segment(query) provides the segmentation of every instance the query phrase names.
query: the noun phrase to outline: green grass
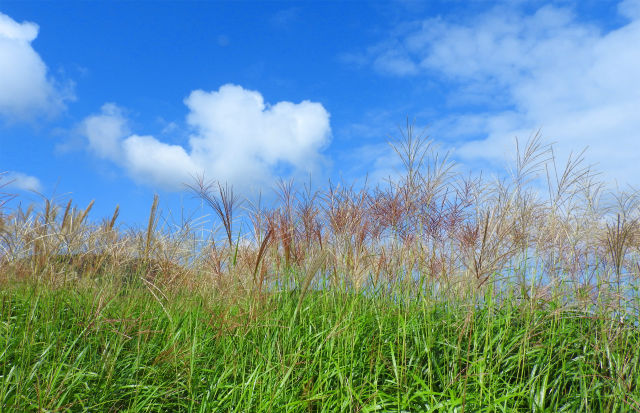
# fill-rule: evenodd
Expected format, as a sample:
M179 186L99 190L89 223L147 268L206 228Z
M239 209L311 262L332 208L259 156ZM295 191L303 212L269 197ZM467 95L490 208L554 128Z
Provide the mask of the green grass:
M204 297L170 297L160 301L143 289L53 288L27 283L2 288L0 310L0 411L229 411L240 412L281 411L303 412L372 411L595 411L632 411L640 409L640 330L631 323L622 323L566 310L536 309L507 300L499 305L490 301L479 307L432 301L425 298L395 301L381 294L361 294L332 291L313 291L301 298L297 292L278 293L261 302L252 298L231 303Z
M273 205L262 206L235 195L231 186L201 178L188 187L211 209L212 215L189 219L190 213L163 213L156 195L145 227L130 227L118 222L119 208L99 222L89 217L93 202L82 208L60 199L43 199L42 205L26 206L5 192L0 172L0 412L27 411L377 412L480 412L611 412L640 411L640 191L605 191L596 174L577 157L559 168L552 147L542 144L538 134L516 150L516 163L505 179L467 178L453 170L453 164L430 149L430 141L415 135L409 123L400 143L391 143L405 170L398 178L374 187L331 184L317 191L280 180Z

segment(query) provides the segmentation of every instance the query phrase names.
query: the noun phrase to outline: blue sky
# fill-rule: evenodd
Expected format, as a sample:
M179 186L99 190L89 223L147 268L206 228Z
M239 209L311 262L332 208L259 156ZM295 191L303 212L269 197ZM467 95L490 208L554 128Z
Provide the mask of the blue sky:
M622 186L640 183L640 0L608 1L486 1L208 2L169 1L111 2L36 2L0 0L0 169L13 181L11 189L33 200L38 199L30 190L74 200L82 206L95 198L94 217L106 216L120 203L125 222L143 222L154 193L159 193L164 206L179 214L180 204L195 205L182 184L195 174L230 182L242 193L269 192L279 176L323 185L329 179L351 181L369 175L374 182L391 174L399 167L386 142L409 117L465 169L499 169L513 152L515 136L525 139L540 128L545 141L554 142L560 160L588 146L587 162L596 164L606 182Z

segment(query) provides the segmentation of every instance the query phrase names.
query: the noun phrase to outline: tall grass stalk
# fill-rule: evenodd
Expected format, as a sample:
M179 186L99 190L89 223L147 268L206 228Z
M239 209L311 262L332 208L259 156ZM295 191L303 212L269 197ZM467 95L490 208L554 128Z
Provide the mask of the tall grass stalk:
M23 206L12 201L13 195L0 193L0 404L0 410L38 410L265 411L631 411L640 409L639 358L640 201L636 191L607 190L580 153L561 166L551 145L545 145L537 133L524 145L516 143L515 166L496 178L460 174L448 156L438 154L431 142L408 123L400 141L391 142L405 171L387 182L359 187L330 182L326 189L298 188L293 181L280 181L273 206L245 204L228 185L200 178L188 187L213 210L213 226L203 219L171 221L154 196L146 228L125 228L118 222L119 208L101 223L90 218L93 201L82 209L69 200L45 199L42 205Z

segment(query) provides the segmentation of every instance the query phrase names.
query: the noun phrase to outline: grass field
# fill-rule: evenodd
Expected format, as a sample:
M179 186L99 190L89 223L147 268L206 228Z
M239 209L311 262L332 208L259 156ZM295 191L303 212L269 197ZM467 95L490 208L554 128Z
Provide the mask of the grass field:
M501 179L462 176L408 126L402 140L393 144L405 168L402 174L387 183L365 188L336 185L315 192L284 181L277 187L278 201L268 207L239 199L228 186L197 181L189 188L212 209L211 221L167 222L155 197L145 228L126 228L118 222L118 210L100 222L90 219L91 206L76 208L70 200L43 200L43 204L25 208L10 201L10 193L0 195L0 411L274 411L311 412L586 411L599 412L640 411L640 322L638 286L640 275L640 203L636 191L607 191L578 156L559 169L551 147L543 145L537 136L517 150L513 169Z
M461 305L437 305L425 298L404 301L359 294L315 292L301 299L299 291L274 295L263 303L223 306L203 297L172 297L162 305L143 291L84 290L48 289L22 286L2 291L0 344L3 349L0 390L2 411L288 411L631 411L640 409L640 333L636 327L577 312L559 311L553 308L533 310L489 303L478 309Z

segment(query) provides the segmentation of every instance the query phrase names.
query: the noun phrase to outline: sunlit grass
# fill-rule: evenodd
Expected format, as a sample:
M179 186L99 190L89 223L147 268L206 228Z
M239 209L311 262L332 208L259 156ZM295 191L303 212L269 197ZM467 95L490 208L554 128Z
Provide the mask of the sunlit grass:
M144 228L125 228L118 223L119 209L101 222L90 219L92 205L77 207L69 200L44 199L42 205L22 207L0 190L0 411L547 411L640 411L640 320L638 288L640 275L640 201L635 190L608 192L578 156L560 168L551 149L534 136L517 154L512 172L499 179L464 177L408 125L401 140L393 144L405 171L390 182L371 187L332 185L316 192L282 180L277 188L277 203L267 206L241 199L230 186L200 179L187 187L209 206L215 219L171 221L154 198Z
M307 294L298 310L298 292L277 294L251 311L245 306L221 306L201 297L172 297L161 306L152 296L136 290L122 296L107 290L53 290L22 286L2 292L0 346L3 350L1 357L0 405L3 411L39 410L112 411L390 411L632 411L640 408L640 331L631 325L578 313L549 310L529 310L490 303L478 309L460 304L437 305L422 298L400 302L382 297L324 291Z

